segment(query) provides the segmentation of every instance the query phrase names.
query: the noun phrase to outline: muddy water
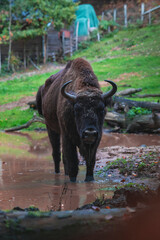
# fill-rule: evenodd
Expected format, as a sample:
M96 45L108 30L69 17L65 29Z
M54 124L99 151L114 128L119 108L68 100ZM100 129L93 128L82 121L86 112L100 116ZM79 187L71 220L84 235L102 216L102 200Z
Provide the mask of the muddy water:
M133 147L138 147L142 145L151 146L156 146L160 145L160 135L144 134L128 134L110 133L106 133L104 132L101 142L99 147L101 148L105 147L116 146Z
M0 209L11 209L17 206L24 208L33 205L42 210L67 210L74 209L88 203L94 201L96 197L102 196L104 193L107 197L111 197L113 193L110 190L105 192L101 189L113 187L113 183L97 177L94 183L84 183L85 173L85 166L80 165L80 168L77 183L69 183L68 178L64 176L63 167L61 165L61 174L54 174L53 163L51 156L51 148L46 133L41 133L31 132L29 133L16 133L12 134L0 133ZM160 136L138 135L104 134L99 148L116 145L123 146L139 146L143 144L148 145L160 145Z

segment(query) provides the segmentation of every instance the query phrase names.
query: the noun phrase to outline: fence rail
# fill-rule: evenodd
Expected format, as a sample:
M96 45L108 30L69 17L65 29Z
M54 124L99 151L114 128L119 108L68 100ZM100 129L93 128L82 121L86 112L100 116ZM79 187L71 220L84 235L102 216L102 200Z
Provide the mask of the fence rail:
M159 9L160 9L160 5L146 11L145 10L145 3L141 3L141 6L139 18L140 19L143 24L144 20L144 17L147 13L149 16L149 24L151 24L152 20L152 18L151 13L156 10ZM123 24L126 28L128 26L129 20L128 22L129 11L131 11L131 9L126 5L128 4L124 4L122 9L121 9L121 15L124 15L120 17L123 19ZM120 10L119 10L115 8L111 10L107 10L106 12L109 12L109 15L112 15L112 19L115 20L113 21L119 23L119 19L117 17L118 13ZM103 12L102 13L101 19L103 20L105 16L105 11ZM138 18L136 19L137 21L138 19ZM122 24L122 21L121 22Z
M160 8L160 4L159 6L153 8L145 12L143 12L143 16L147 14L149 15L149 24L151 24L152 18L151 17L151 13L156 10Z

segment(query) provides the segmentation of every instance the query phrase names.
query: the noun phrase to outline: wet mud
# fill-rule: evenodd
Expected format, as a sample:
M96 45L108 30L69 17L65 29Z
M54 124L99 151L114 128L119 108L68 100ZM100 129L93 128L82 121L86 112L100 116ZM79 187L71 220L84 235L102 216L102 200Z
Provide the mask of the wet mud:
M116 183L113 179L117 176L102 176L95 174L95 182L91 183L84 183L85 173L85 166L82 160L80 163L78 179L77 184L70 183L67 177L64 175L63 166L61 165L61 174L54 174L54 170L53 161L51 155L51 149L46 132L39 133L39 132L25 132L23 133L11 133L13 134L0 133L0 209L12 209L15 207L26 208L33 205L37 207L41 210L47 211L68 210L75 209L92 202L101 197L112 198L115 186L117 187L121 182L120 178ZM156 135L140 135L132 134L128 135L124 134L104 134L97 153L97 161L95 169L95 172L106 165L110 161L114 160L124 152L123 146L132 148L143 145L144 146L156 146L160 145L160 136ZM127 154L127 149L124 150Z

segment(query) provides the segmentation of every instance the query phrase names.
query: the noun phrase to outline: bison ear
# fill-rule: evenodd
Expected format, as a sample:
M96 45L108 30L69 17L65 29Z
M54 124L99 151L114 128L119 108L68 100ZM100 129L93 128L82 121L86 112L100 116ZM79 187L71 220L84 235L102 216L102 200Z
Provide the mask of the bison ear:
M74 103L76 99L76 95L71 94L66 92L65 90L66 86L72 82L73 81L69 81L65 83L64 83L62 87L61 88L61 93L63 96L64 97L69 100L73 102Z
M109 91L103 94L102 95L103 98L106 102L106 99L111 97L115 94L117 90L117 86L113 81L109 80L103 80L106 82L110 83L112 85L112 89Z

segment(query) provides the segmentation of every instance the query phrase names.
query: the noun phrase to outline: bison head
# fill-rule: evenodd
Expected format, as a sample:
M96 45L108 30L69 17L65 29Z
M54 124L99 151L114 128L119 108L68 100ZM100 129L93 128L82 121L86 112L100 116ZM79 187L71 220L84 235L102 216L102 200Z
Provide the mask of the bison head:
M84 92L82 92L78 94L72 94L65 91L65 87L72 81L67 82L62 86L61 91L62 95L66 98L73 103L74 112L76 125L77 126L77 130L81 140L82 145L91 145L95 143L99 143L99 141L101 137L104 118L106 112L105 109L106 103L106 99L110 98L117 91L117 87L115 83L111 81L107 80L104 80L108 82L112 85L112 89L110 91L103 94L98 90L99 91L88 90Z

